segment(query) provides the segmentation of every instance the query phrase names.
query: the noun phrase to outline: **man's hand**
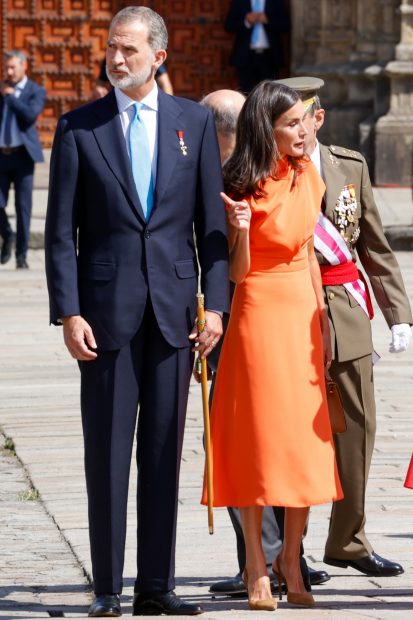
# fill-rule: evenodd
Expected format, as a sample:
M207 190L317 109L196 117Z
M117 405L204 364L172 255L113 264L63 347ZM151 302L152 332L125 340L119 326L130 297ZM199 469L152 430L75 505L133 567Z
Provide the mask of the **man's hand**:
M209 355L220 339L223 333L222 317L215 312L205 310L205 327L202 333L198 335L197 324L196 322L189 336L189 339L194 342L195 345L191 351L200 353L202 359L205 359Z
M402 323L400 324L396 324L391 327L392 340L389 346L389 352L393 353L397 353L401 352L406 351L409 345L412 335L412 331L410 325Z
M89 361L93 360L97 357L97 353L90 349L96 349L97 345L90 325L79 315L75 315L62 318L64 337L64 342L72 357L80 361Z
M3 96L11 95L14 94L15 90L11 85L6 82L2 81L1 83L0 81L0 94Z
M258 12L258 17L257 21L262 24L268 24L268 18L265 12L260 12L259 14Z
M248 13L245 16L246 21L252 26L259 21L260 13L261 12L254 12L252 11Z

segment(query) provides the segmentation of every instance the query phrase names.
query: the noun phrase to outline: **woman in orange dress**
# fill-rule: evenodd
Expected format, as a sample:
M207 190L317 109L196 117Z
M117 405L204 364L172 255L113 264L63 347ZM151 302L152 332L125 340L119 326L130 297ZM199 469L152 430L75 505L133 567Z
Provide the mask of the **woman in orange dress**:
M261 542L262 506L286 506L284 546L272 568L288 584L288 602L309 606L315 604L312 595L305 590L299 565L300 545L310 505L342 499L325 394L324 366L331 362L330 338L318 264L314 253L312 237L325 188L316 168L304 154L304 138L307 132L303 124L304 107L296 91L271 81L264 81L249 94L239 117L235 151L223 170L228 195L222 194L228 211L231 279L237 284L232 304L229 324L219 361L211 414L211 437L213 460L214 506L239 506L246 546L246 579L250 608L275 610Z

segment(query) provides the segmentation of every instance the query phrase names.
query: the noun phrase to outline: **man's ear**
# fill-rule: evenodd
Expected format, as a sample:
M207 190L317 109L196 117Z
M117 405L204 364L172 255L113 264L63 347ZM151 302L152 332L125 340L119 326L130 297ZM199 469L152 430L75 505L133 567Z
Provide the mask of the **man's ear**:
M325 116L325 110L321 108L316 110L314 115L315 117L315 128L317 132L322 126L324 122Z
M154 63L153 63L156 69L156 70L163 64L166 59L167 55L167 51L161 49L155 52L155 59Z

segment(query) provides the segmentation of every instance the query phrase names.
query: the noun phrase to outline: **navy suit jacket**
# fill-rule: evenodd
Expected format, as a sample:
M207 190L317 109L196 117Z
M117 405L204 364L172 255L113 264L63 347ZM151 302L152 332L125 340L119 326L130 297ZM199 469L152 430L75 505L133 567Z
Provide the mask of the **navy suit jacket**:
M245 24L245 17L247 13L251 12L251 0L232 0L224 25L226 31L236 35L233 49L230 59L231 64L237 67L243 67L248 61L250 47L252 28L247 28ZM286 8L283 0L267 0L265 4L265 12L269 23L263 26L268 37L272 59L275 67L281 67L283 64L283 49L282 45L281 34L289 31L289 14Z
M159 89L158 128L158 157L154 207L148 222L144 218L132 174L114 92L101 99L65 114L59 121L52 150L49 195L45 240L46 264L50 301L51 323L64 316L81 314L91 325L99 348L106 350L117 349L131 340L139 328L149 294L160 329L166 340L174 347L188 347L188 335L195 321L198 268L197 256L201 267L201 284L206 308L225 312L229 311L228 290L228 258L225 209L219 195L222 188L220 160L212 114L197 103L167 95ZM177 132L182 132L188 155L182 154Z
M42 111L44 107L46 98L46 93L45 89L29 79L26 84L19 97L10 96L5 98L0 95L0 124L6 99L8 104L15 114L23 143L30 157L36 162L44 161L41 145L35 125L38 116Z

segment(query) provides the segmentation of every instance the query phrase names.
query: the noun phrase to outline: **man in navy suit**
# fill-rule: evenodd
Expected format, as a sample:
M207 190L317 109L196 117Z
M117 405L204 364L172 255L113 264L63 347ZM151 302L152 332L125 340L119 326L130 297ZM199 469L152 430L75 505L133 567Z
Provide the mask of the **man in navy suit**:
M26 257L29 241L33 183L34 163L43 161L43 155L35 124L37 118L45 106L46 90L26 77L27 63L26 56L20 51L5 52L5 72L6 80L0 83L0 235L3 239L0 254L0 264L6 264L11 258L13 241L16 241L16 268L28 268ZM17 236L13 231L6 213L9 190L12 183L15 191L16 227Z
M222 188L219 153L212 115L197 103L169 96L157 89L153 76L166 57L167 33L162 17L146 7L127 7L112 18L106 55L108 76L114 88L107 96L64 115L59 121L52 151L49 200L46 224L46 263L52 323L62 322L66 346L79 363L81 375L81 404L85 446L85 462L95 599L89 611L90 616L117 616L121 614L119 595L122 589L129 468L138 407L137 446L138 480L138 530L137 569L133 615L193 615L203 612L199 606L182 601L173 593L178 480L187 398L193 360L191 346L196 340L203 355L209 354L222 335L222 314L228 311L228 258L225 211L219 195ZM201 269L201 286L205 295L206 331L198 338L194 327L198 284L197 256Z
M230 62L236 69L239 80L239 89L245 93L249 93L256 84L266 79L276 79L279 75L279 69L283 66L284 58L282 40L282 34L289 32L289 13L283 0L232 0L224 25L227 32L235 33L235 40Z

